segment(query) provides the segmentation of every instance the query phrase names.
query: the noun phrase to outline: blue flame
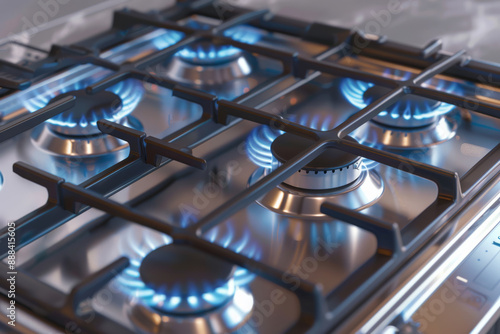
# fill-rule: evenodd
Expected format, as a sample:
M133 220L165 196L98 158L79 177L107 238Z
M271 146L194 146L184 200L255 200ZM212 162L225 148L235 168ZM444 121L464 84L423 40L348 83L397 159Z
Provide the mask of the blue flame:
M168 291L157 291L147 286L142 280L140 276L140 268L142 260L151 252L160 247L171 243L172 239L168 236L151 231L141 232L139 234L131 229L122 243L122 252L129 256L130 262L130 266L116 277L116 281L123 292L130 296L138 299L143 304L161 311L170 312L184 312L189 313L198 311L201 306L219 306L234 296L235 305L237 305L236 295L246 296L244 292L237 292L242 286L247 284L253 280L253 276L245 269L238 267L232 277L224 285L216 287L212 287L205 283L202 292L193 287L188 296L182 295L178 288L174 287ZM236 248L242 251L249 242L249 236L236 242ZM224 236L227 240L231 241L235 234L228 236ZM216 231L214 237L220 236ZM249 254L255 253L251 248ZM140 234L142 238L136 238Z
M177 55L184 59L189 60L199 59L200 60L214 60L218 59L223 60L230 58L235 55L241 52L241 50L235 47L226 45L220 46L211 45L207 47L201 46L203 45L199 45L195 48L187 47L177 52Z
M405 81L410 79L413 75L413 73L412 72L404 71L397 69L387 68L386 70L385 68L383 75L386 77L392 78L396 80Z
M247 138L246 145L247 155L252 162L261 167L268 168L272 168L273 158L271 150L271 145L277 137L284 133L283 131L271 128L271 127L263 125L253 129ZM304 114L300 116L291 115L290 120L295 122L301 125L306 126L319 131L326 131L332 129L334 118L330 115L325 116L320 114Z
M159 36L155 37L152 41L153 45L159 50L162 50L167 48L179 42L184 36L185 35L181 32L170 30L165 30L164 29L165 33Z
M225 225L216 227L212 229L205 235L205 239L213 243L215 243L234 252L241 254L249 258L260 260L261 254L261 249L255 244L250 243L251 236L249 231L245 230L240 238L236 237L233 224L230 223ZM248 285L255 278L255 274L251 273L246 268L237 267L233 276L236 284L238 286Z
M90 114L82 115L80 119L75 119L71 110L58 115L46 121L58 126L73 128L77 126L84 128L90 125L96 127L99 119L105 119L111 121L117 121L130 114L137 106L143 97L144 91L140 82L134 79L127 79L108 88L107 91L112 92L120 97L122 104L120 108L115 109L92 111ZM44 107L55 97L61 94L84 89L88 86L98 81L98 78L89 78L68 85L60 84L59 88L54 89L44 88L45 91L35 92L36 96L23 102L25 107L30 112L34 112Z
M266 168L272 168L273 157L271 151L271 144L277 137L283 133L283 131L273 129L268 126L259 126L252 130L250 134L247 139L246 146L247 154L250 160L257 165Z
M244 26L237 26L227 30L224 32L224 36L228 37L236 41L237 41L248 44L254 44L258 42L260 38L260 35L255 31L248 27Z
M218 60L223 61L231 59L236 55L242 52L242 50L230 45L216 45L212 44L208 45L196 44L192 46L186 47L177 52L177 55L185 60L192 60L209 61ZM242 26L238 26L224 31L224 36L228 37L240 42L248 44L254 44L259 40L260 36L249 28Z
M409 120L413 119L418 120L432 118L446 114L456 107L451 104L441 102L437 106L429 104L424 105L424 109L420 109L409 100L402 99L378 114L378 117L390 117L393 119L397 119L401 117L405 120ZM351 104L359 109L362 109L372 102L370 98L365 97L365 92L370 88L374 86L374 84L348 78L346 78L341 81L340 87L341 91L344 96ZM440 80L436 88L449 93L457 93L459 88L456 83ZM399 76L393 72L386 72L383 76ZM411 73L407 72L409 75L403 76L403 80L410 79Z

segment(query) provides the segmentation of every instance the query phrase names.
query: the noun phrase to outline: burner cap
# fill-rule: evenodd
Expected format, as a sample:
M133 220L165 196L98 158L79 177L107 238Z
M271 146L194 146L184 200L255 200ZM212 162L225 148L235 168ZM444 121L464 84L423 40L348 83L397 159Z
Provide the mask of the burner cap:
M58 95L51 100L50 103L57 101L68 96L75 96L76 98L74 107L53 118L53 123L48 124L52 130L60 134L78 136L99 134L101 133L97 126L97 120L104 118L112 118L122 107L122 102L119 96L109 91L100 91L90 96L85 90L77 90Z
M143 259L139 270L141 278L146 285L156 291L164 293L175 293L186 298L194 294L200 295L208 290L215 290L226 285L232 277L234 270L234 266L211 255L203 253L186 245L170 244L161 247L151 252Z
M361 161L360 157L344 151L333 148L328 148L291 177L285 181L286 184L300 188L318 190L337 188L348 185L355 181L361 175ZM277 161L279 165L284 163L311 146L314 141L289 133L285 133L274 140L271 146L272 155ZM352 138L347 136L347 140L356 141Z

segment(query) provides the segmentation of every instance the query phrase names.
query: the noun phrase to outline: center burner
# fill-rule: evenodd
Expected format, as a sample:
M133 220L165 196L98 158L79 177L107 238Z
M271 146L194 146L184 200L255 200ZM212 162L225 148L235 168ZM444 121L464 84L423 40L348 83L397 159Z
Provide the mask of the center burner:
M310 220L330 220L319 210L324 202L329 202L356 210L361 210L368 207L374 203L383 195L384 185L381 177L375 170L367 168L360 157L348 153L334 148L327 148L326 150L289 178L257 200L258 204L276 213L286 216ZM249 180L249 185L253 184L270 173L273 169L289 160L312 145L312 141L295 135L273 130L267 126L259 126L251 133L247 140L247 148L249 159L259 167L251 176ZM353 137L345 139L354 141Z
M287 179L284 183L298 188L312 190L320 190L333 189L346 186L351 184L359 178L361 174L361 157L333 148L328 148L300 170ZM281 165L312 145L314 141L289 133L285 133L276 138L272 144L271 149L273 156L277 161L277 165ZM346 139L353 141L355 140L349 137Z

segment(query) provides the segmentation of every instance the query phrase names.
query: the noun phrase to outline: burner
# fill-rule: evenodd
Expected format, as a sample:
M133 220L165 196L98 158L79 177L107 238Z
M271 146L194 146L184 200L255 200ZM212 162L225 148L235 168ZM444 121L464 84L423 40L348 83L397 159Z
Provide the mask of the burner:
M378 114L372 121L388 126L400 128L416 128L429 125L437 122L445 115L456 107L453 105L413 95L407 95L401 99L386 110ZM360 109L364 108L369 104L389 92L389 89L377 86L371 83L345 78L340 85L343 94L350 103ZM451 93L456 93L458 89L458 84L440 80L436 88Z
M79 82L62 88L58 91L49 91L26 101L25 106L31 113L66 96L76 96L75 107L46 121L44 126L36 128L32 133L32 139L39 148L53 155L62 156L97 156L122 150L128 147L126 143L116 138L102 134L97 126L97 120L104 119L142 130L142 125L134 118L129 116L143 97L143 88L138 81L129 78L105 90L91 95L83 88L95 80L88 80L84 82Z
M215 257L183 245L171 244L171 239L167 236L148 230L144 232L131 229L126 240L122 240L123 251L130 255L130 266L117 276L116 281L121 290L133 298L128 307L128 312L134 325L143 333L152 333L190 332L194 325L203 327L205 333L212 333L214 328L221 328L229 332L245 324L249 318L253 305L253 297L246 287L255 277L245 269L229 264ZM209 241L221 237L232 245L234 241L238 250L244 252L249 239L234 240L234 233L219 233L219 229L214 229L209 232Z
M370 206L378 200L382 195L384 191L384 186L381 176L374 170L369 170L363 167L361 174L351 185L329 190L310 190L297 188L283 183L270 191L257 201L258 204L265 208L282 215L301 219L314 220L331 220L319 210L324 202L332 203L355 210L362 210ZM249 185L253 184L260 179L270 173L270 169L258 168L252 175L249 180Z
M353 132L352 136L361 143L373 147L379 146L399 150L420 148L427 147L447 141L455 136L460 118L458 114L454 113L441 118L435 123L422 127L412 129L412 128L405 129L385 126L377 122L367 122Z
M324 152L310 162L300 170L285 181L284 183L297 188L313 190L321 190L339 188L351 184L358 179L361 174L361 157L333 148L327 148ZM314 141L289 133L285 133L278 137L271 145L271 149L273 156L277 161L276 165L281 165L312 145ZM354 141L354 139L347 137L348 140Z
M382 180L378 173L367 165L371 161L334 149L327 150L294 175L259 199L257 203L270 210L286 216L301 218L325 220L326 216L320 212L321 204L326 201L356 210L361 210L369 206L381 197L384 189ZM271 172L273 168L310 146L311 141L265 126L259 126L252 131L247 139L247 151L249 159L260 167L252 175L249 180L249 186ZM307 115L299 116L292 115L291 119L302 125L318 130L324 131L332 128L331 119L327 117L319 117Z
M199 86L207 85L222 84L243 77L248 76L256 65L256 59L250 54L242 50L231 45L226 45L214 44L210 42L200 42L190 46L186 47L177 52L172 58L167 67L166 71L167 75L172 79ZM240 42L250 44L255 44L258 40L258 35L251 31L243 27L236 27L226 31L224 35Z
M235 291L235 285L233 277L234 266L210 255L203 253L185 245L170 244L159 248L148 254L143 260L140 267L140 277L147 287L170 297L171 298L160 306L160 311L164 311L169 313L186 314L209 310L225 303L232 297Z
M31 134L31 140L40 150L53 156L62 157L83 157L87 158L96 157L115 153L121 157L124 150L128 148L128 144L124 141L112 136L100 134L101 135L72 136L62 135L52 130L49 125L42 125L35 128ZM122 120L121 124L133 128L141 130L143 125L135 118L129 116Z

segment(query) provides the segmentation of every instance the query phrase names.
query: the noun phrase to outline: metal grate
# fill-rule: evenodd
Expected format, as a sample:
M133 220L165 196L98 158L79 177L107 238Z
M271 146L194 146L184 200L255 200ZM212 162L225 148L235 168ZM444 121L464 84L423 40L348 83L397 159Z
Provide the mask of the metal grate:
M499 144L460 179L456 173L346 140L345 136L406 95L413 94L463 107L475 103L475 111L489 116L500 117L498 105L422 87L422 83L440 73L477 82L484 72L500 79L500 68L469 60L462 51L452 55L440 51L440 44L435 42L420 50L378 39L371 39L361 33L315 23L308 23L271 15L266 11L251 11L237 7L227 14L221 24L210 31L193 29L174 22L193 14L220 17L213 1L179 2L170 9L154 14L146 14L126 10L115 12L112 31L67 48L55 46L46 62L57 59L57 71L76 64L91 63L113 70L114 74L89 87L89 92L97 92L127 78L133 78L172 89L174 96L199 104L203 109L203 116L195 123L166 138L153 138L144 133L103 120L98 122L101 132L126 140L130 146L130 154L128 158L79 185L72 184L24 163L16 163L13 168L17 174L47 188L49 198L47 204L17 221L17 249L21 248L90 208L94 208L170 235L175 242L181 242L245 268L278 285L294 292L300 301L301 317L289 332L294 333L326 331L333 328L404 263L405 256L418 250L430 236L442 227L441 217L456 212L487 180L500 159ZM371 232L376 236L378 247L376 255L324 298L321 287L302 279L298 288L282 281L282 271L202 239L200 235L228 218L286 179L330 146L408 172L406 166L412 166L410 173L432 181L438 186L438 196L432 204L402 230L394 224L377 220L358 212L327 203L322 206L323 213ZM173 160L201 169L206 167L205 161L192 155L189 150L199 143L191 136L194 130L202 128L207 134L225 126L235 117L262 124L274 124L284 131L315 140L313 146L281 166L190 227L180 228L112 200L108 197L161 166ZM260 94L287 77L305 78L314 71L366 81L391 89L388 93L358 112L330 131L320 132L283 119L246 104L250 99L258 106ZM176 82L148 72L149 66L174 54L186 45L203 40L225 44L278 60L283 64L283 73L261 84L233 101L219 100L216 96L181 86ZM91 327L75 314L76 306L102 288L116 273L128 266L128 259L122 258L84 280L67 296L22 272L18 272L18 299L30 308L38 310L52 321L62 326L73 321L85 331L95 333L130 333L124 326L97 315ZM177 44L133 62L121 65L111 64L93 54L153 28L162 28L183 32L186 36ZM262 29L283 33L327 45L331 49L315 58L236 41L223 35L223 31L241 24L249 24ZM345 55L351 52L421 69L420 73L406 81L394 80L325 61L325 55ZM0 143L72 107L75 98L69 97L0 127ZM23 69L28 74L22 81L2 80L0 86L22 90L41 70ZM7 250L7 230L0 233L0 254L5 258ZM366 42L361 50L356 49L356 40ZM2 288L6 287L5 273L9 270L2 270ZM63 301L62 307L55 306L55 300Z

